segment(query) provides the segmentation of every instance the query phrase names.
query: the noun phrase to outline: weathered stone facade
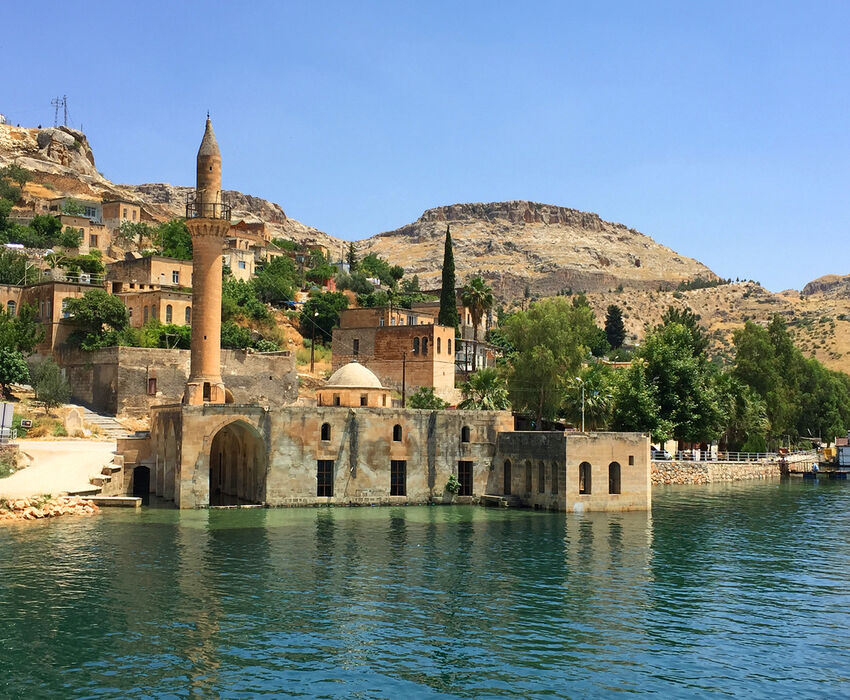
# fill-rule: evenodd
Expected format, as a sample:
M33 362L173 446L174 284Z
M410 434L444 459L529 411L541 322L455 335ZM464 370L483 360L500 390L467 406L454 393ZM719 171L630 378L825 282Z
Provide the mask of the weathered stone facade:
M705 462L683 461L652 461L651 478L653 485L674 484L680 485L689 484L704 484L745 480L776 478L780 477L780 466L778 462Z
M56 360L64 370L71 386L74 399L103 412L114 414L147 415L153 406L180 402L189 375L190 351L152 348L110 347L91 352L75 350L58 350ZM288 352L268 353L252 353L234 350L221 350L222 373L226 388L238 402L254 402L259 405L278 406L294 402L297 398L298 387L294 358Z
M635 433L579 433L530 431L501 433L498 437L493 478L488 493L509 496L530 507L579 512L598 511L648 510L651 506L651 488L649 476L649 437Z

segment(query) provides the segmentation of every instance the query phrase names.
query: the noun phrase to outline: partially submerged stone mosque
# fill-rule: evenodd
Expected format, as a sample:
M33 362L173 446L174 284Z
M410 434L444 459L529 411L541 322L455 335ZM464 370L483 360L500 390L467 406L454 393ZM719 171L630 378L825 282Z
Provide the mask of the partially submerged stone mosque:
M119 442L127 470L153 494L173 501L180 508L252 504L274 506L366 504L478 503L483 500L559 511L648 510L651 503L649 437L635 433L515 432L512 414L498 411L420 410L392 407L389 391L370 370L354 361L337 370L317 394L317 406L236 403L222 380L220 358L222 253L231 212L221 195L221 156L209 118L197 159L197 185L194 200L187 205L187 225L192 235L194 256L190 369L182 404L152 406L150 435ZM445 489L452 475L460 487L456 496ZM263 393L274 395L274 386Z

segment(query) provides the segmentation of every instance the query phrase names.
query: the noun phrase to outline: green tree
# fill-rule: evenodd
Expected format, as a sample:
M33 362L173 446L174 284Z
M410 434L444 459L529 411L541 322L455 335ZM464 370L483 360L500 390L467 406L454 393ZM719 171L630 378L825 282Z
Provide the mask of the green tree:
M67 248L77 248L81 245L83 238L83 229L66 226L63 232L59 236L57 240L57 245Z
M80 217L84 215L85 211L84 205L79 201L72 199L65 199L62 209L63 213L69 216L73 216Z
M358 261L356 255L355 247L353 242L350 242L347 250L346 257L346 261L349 266L349 273L352 274L356 272L358 267Z
M76 327L69 337L68 343L84 350L92 350L120 343L121 335L129 327L129 316L126 308L120 298L109 294L105 290L96 289L87 292L81 297L67 300L66 308Z
M443 410L449 407L449 403L435 395L433 387L419 387L416 391L412 392L406 399L406 407L414 409L435 410Z
M31 283L37 280L38 273L36 269L28 264L26 256L21 253L11 250L0 249L0 284L15 285L21 285Z
M12 398L11 385L24 383L29 380L29 374L27 365L23 355L19 350L3 346L0 350L0 391L5 399Z
M490 410L510 410L511 405L508 394L507 384L504 377L494 368L484 368L470 375L470 379L461 386L463 399L458 406L459 409Z
M453 253L453 247L449 225L447 225L442 270L440 305L437 322L441 325L455 329L457 334L459 330L459 318L457 308L455 269Z
M718 388L724 420L723 433L721 444L728 451L766 452L766 437L769 431L766 402L750 387L739 380L731 373L726 372L718 377Z
M478 327L485 313L492 309L494 301L491 287L479 276L475 276L468 284L464 286L461 292L461 301L463 305L469 309L472 319L474 340L478 341Z
M184 260L192 260L192 244L191 235L183 219L174 219L158 225L153 238L158 249L163 256Z
M266 263L261 270L257 272L252 282L260 300L277 306L293 300L296 289L300 287L303 279L292 259L287 256L278 256Z
M246 328L242 327L231 321L224 321L221 326L221 347L232 349L243 349L248 347L251 342L251 332Z
M135 246L140 249L143 247L145 241L150 241L154 236L154 231L147 223L139 222L123 221L114 236L117 243L124 247L128 247Z
M24 186L31 177L31 173L23 168L15 164L9 164L0 170L0 198L10 201L13 206L19 200Z
M575 426L581 425L583 403L584 411L585 427L594 430L606 429L610 424L613 410L615 389L617 381L616 371L603 364L593 364L581 369L578 377L567 379L562 405L562 416ZM584 389L584 402L582 402L582 385Z
M316 342L327 343L332 339L332 329L338 325L340 313L348 307L348 298L340 292L326 292L313 295L303 306L300 315L300 323L302 335L306 337L312 337L314 323L315 331Z
M508 375L508 383L511 402L515 409L527 412L535 417L537 425L542 427L542 419L554 419L560 409L567 380L576 375L588 352L588 340L596 331L592 311L585 305L574 306L564 297L555 297L542 300L531 305L528 311L520 311L513 314L506 320L503 329L506 339L515 349Z
M222 320L225 321L237 318L248 318L256 320L265 320L271 318L267 306L260 300L255 283L235 279L231 276L224 276L222 287Z
M25 355L31 354L34 350L36 345L44 339L45 332L43 326L37 318L37 309L34 305L22 304L18 309L16 314L12 316L5 312L0 311L0 348L4 348L19 351Z
M662 316L662 326L667 326L673 324L679 324L687 329L691 337L690 345L694 356L700 355L707 350L709 343L708 338L699 322L701 317L689 309L678 309L670 305Z
M650 433L654 442L663 442L673 437L674 429L672 421L662 416L661 412L658 387L654 385L646 367L646 361L639 357L632 361L631 365L621 376L616 384L612 417L612 429L621 431Z
M607 311L605 323L605 332L608 343L613 350L622 347L626 337L626 331L623 319L622 311L620 307L612 304L607 307Z
M36 401L41 404L49 416L51 410L69 401L71 394L71 389L69 383L62 375L60 369L52 359L47 359L30 364L29 371Z

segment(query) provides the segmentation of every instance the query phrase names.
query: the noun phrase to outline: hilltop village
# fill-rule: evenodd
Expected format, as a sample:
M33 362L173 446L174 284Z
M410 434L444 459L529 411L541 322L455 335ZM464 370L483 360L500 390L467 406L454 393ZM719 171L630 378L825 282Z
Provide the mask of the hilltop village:
M285 238L279 224L237 216L221 184L222 155L209 119L197 157L196 188L183 192L182 217L155 217L144 201L108 190L100 197L50 193L51 173L34 182L25 156L0 168L0 294L3 352L0 382L7 397L26 384L46 411L68 399L132 425L136 435L119 439L119 454L103 493L154 493L184 508L207 505L426 502L447 498L494 498L559 510L624 510L649 508L651 483L673 479L663 460L715 460L723 453L763 454L816 435L822 447L847 434L850 423L850 377L802 354L782 312L728 327L721 338L683 298L722 291L744 299L763 296L757 283L721 279L694 261L677 257L673 273L653 257L622 256L633 286L602 290L618 279L596 272L549 276L535 293L515 275L456 274L454 250L469 245L448 220L439 219L439 279L423 271L423 278L376 250L394 251L379 240L366 247L337 243L318 232ZM78 131L52 128L34 136L38 149L61 163L73 163L87 147ZM537 232L540 226L575 225L574 211L512 203L506 211ZM653 299L655 322L636 327L629 302L639 289ZM557 280L587 285L542 292ZM434 250L435 233L412 233ZM642 236L621 226L622 240ZM577 217L592 229L608 224ZM596 250L605 267L612 261Z

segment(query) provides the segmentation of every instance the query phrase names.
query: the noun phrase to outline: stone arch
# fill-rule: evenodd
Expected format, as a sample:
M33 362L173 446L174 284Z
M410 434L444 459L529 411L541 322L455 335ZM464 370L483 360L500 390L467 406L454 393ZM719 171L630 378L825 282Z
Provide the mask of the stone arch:
M326 422L322 424L321 429L320 439L323 441L329 441L331 438L331 427L329 423Z
M393 428L393 442L402 442L402 426L399 424L395 424Z
M592 490L592 468L590 462L582 462L579 466L579 494L591 494Z
M609 494L621 494L621 465L617 462L611 462L609 465L608 472Z
M530 460L525 460L525 490L527 495L531 495L533 488L533 468L532 464Z
M546 480L546 469L545 462L541 460L538 465L538 494L545 494Z
M414 337L413 340L413 344L412 351L414 355L415 355L419 353L420 341L418 337Z
M211 442L209 457L209 504L213 506L220 505L261 504L265 501L267 466L266 442L252 425L238 419L227 423L218 429Z
M422 337L421 345L422 351L422 355L427 357L428 353L428 338L426 337Z
M552 471L551 474L551 491L552 495L558 495L560 486L559 483L559 473L560 469L557 461L554 461L551 466Z
M184 315L184 320L186 325L190 325L191 323L191 308L192 307L188 306L185 308Z
M466 443L470 443L470 435L471 431L469 426L463 426L461 430L461 442Z
M7 303L7 313L9 317L15 317L17 312L17 303L13 300L9 300Z
M503 486L503 495L511 495L512 477L512 465L510 460L506 459L504 463L504 470L503 477L504 475Z

